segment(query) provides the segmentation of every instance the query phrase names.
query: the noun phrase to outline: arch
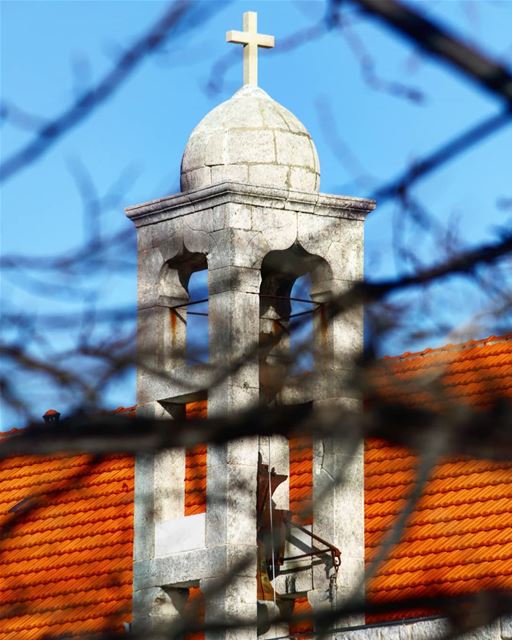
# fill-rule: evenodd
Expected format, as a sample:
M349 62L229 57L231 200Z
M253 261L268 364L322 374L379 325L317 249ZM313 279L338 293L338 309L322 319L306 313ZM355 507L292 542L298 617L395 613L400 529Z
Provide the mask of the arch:
M302 353L310 350L309 367L318 372L332 359L332 337L323 312L323 303L330 297L332 289L332 271L328 263L324 258L308 252L296 242L287 249L270 251L264 258L261 267L260 306L260 384L263 394L269 399L273 398L285 379L304 370L304 366L297 366L297 357ZM301 280L310 291L302 299L292 295L293 288ZM294 339L307 322L311 322L311 344L307 347L308 332L303 332L302 341ZM310 309L296 310L296 302Z
M191 275L195 272L207 269L207 259L205 254L196 252L191 252L184 248L181 253L170 259L165 262L160 270L158 286L159 296L170 297L188 297L188 288Z
M206 268L193 272L190 276L187 288L189 296L189 305L187 309L186 355L187 364L196 364L208 361L208 347L209 343L208 326L208 271Z
M164 325L162 338L166 355L164 359L167 369L172 370L177 364L195 364L208 359L208 352L207 341L208 331L204 321L198 323L194 321L199 316L207 318L207 300L199 311L193 311L188 307L195 306L199 301L196 296L197 284L193 275L208 269L206 253L191 252L185 247L179 254L166 261L160 269L158 285L158 302L159 306L167 309L168 318ZM195 340L195 333L204 329L206 340L201 336L199 340ZM201 350L195 350L198 343Z

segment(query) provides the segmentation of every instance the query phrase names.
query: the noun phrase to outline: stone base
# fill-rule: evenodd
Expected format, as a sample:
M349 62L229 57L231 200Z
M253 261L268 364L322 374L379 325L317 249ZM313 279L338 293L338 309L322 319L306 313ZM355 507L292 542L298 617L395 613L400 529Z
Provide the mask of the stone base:
M440 640L446 636L449 626L446 620L441 618L400 622L382 625L372 625L338 631L331 635L342 640ZM512 640L512 618L507 617L497 621L493 624L459 636L461 640Z

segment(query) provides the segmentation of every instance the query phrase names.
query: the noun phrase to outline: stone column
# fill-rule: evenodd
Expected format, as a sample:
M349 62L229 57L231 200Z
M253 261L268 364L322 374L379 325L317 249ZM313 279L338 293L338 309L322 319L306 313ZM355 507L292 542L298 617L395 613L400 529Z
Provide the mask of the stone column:
M178 269L167 266L168 257L173 256L182 251L182 243L174 237L169 239L162 228L158 234L152 227L141 227L138 231L138 303L137 336L137 403L142 404L162 398L162 388L166 386L165 374L170 374L184 363L186 332L186 305L175 311L173 307L186 304L189 298L188 293L180 281Z
M146 631L157 628L166 620L172 619L176 612L165 592L159 587L147 587L144 581L144 568L155 556L155 526L157 519L157 511L158 493L154 487L160 488L158 481L158 460L167 454L163 451L158 456L151 454L138 455L135 459L135 483L134 526L134 580L133 603L133 627L136 632ZM161 418L165 412L157 402L152 402L139 407L137 411L138 416L155 419Z
M201 580L202 591L212 590L215 595L206 598L206 620L256 619L257 610L256 593L256 479L258 459L257 442L253 437L229 442L219 446L209 446L207 479L208 495L206 529L206 544L208 548L220 547L225 558L225 571L231 576L227 584L219 585L223 575ZM226 246L216 246L218 260L214 262L218 267L209 272L210 357L215 371L222 379L209 390L208 407L209 416L228 416L258 404L259 398L257 347L259 334L259 270L233 265L233 249L228 232ZM256 638L256 627L240 631L215 634L215 638Z
M335 580L333 571L329 580L324 567L316 567L314 574L315 588L309 599L317 607L327 607L339 605L353 593L364 572L364 467L363 444L355 445L353 434L348 433L340 420L339 429L340 437L321 440L315 443L314 458L314 531L323 538L329 541L341 550L341 565ZM314 404L319 408L323 406L357 411L360 407L360 400L346 382L346 375L351 372L354 358L360 354L363 347L363 312L361 308L354 308L332 319L329 330L332 352L332 382L327 371ZM333 295L342 294L357 280L363 277L362 220L340 220L336 226L331 224L332 242L323 254L329 261L333 276L331 283ZM354 625L364 623L364 617L354 617L344 623Z

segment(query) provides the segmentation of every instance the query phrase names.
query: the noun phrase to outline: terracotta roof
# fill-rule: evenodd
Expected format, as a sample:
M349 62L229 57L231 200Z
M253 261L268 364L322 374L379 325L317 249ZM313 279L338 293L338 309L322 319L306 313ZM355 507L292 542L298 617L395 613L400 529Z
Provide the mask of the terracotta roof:
M134 468L132 456L116 455L96 460L90 456L60 456L44 457L18 457L0 461L0 526L4 532L0 544L0 640L41 640L46 635L121 629L130 618L132 581L133 482ZM492 586L512 588L512 464L458 459L439 464L400 543L367 590L373 599L441 592L458 593ZM419 405L432 401L432 380L447 390L447 401L461 401L484 407L501 394L512 397L512 335L384 359L380 380L396 393L396 380L407 382L420 376L426 385L420 394L404 385L398 392ZM415 457L406 450L373 440L367 443L365 456L366 544L367 561L371 558L401 506L414 478ZM290 444L290 509L297 515L312 495L312 443L293 438ZM187 452L187 509L204 508L206 457L205 447ZM205 405L186 408L187 415L206 414ZM134 412L134 408L118 410Z
M313 456L312 439L306 435L299 437L293 437L289 439L289 509L291 513L292 521L297 524L308 525L313 523L313 517L311 511L311 507L313 495Z
M405 530L402 539L366 590L372 600L472 592L486 588L512 588L512 463L497 463L459 458L445 461L437 466ZM385 392L401 399L419 405L438 401L429 386L433 379L445 393L444 402L462 402L482 409L499 396L512 397L512 335L445 347L383 360L383 364L388 373ZM366 560L370 561L403 505L414 482L416 458L410 451L375 440L366 442L365 461L365 530ZM420 393L398 384L415 380L426 386Z
M124 455L106 457L98 461L91 456L17 457L0 462L0 525L3 535L0 541L0 640L18 639L35 640L51 634L99 631L106 628L122 630L124 621L130 621L132 582L133 499L133 457Z
M198 445L185 451L185 473L184 506L184 515L187 516L206 512L206 484L207 462L207 445ZM187 419L207 418L207 400L200 401L187 403L185 409Z
M0 539L0 640L19 639L36 640L55 635L124 630L124 623L131 621L132 585L134 459L129 455L113 455L97 459L90 455L72 456L57 455L51 457L23 456L0 461L0 530L4 536ZM206 447L198 446L186 451L185 515L203 512L206 507ZM206 401L186 404L185 411L187 417L206 417ZM201 602L200 588L190 588L189 602ZM136 407L120 407L113 412L134 415ZM201 640L203 633L189 635L189 640ZM200 604L198 615L202 619L204 606ZM13 435L20 430L14 429L3 436Z
M127 455L111 455L102 457L57 455L52 457L23 456L6 459L0 462L0 628L0 640L19 639L38 640L49 635L98 632L106 629L123 631L124 623L131 620L134 457ZM119 407L114 413L135 414L135 407ZM3 435L7 438L20 430L13 430Z
M437 349L429 349L416 353L406 353L400 356L383 358L376 369L374 381L382 395L390 395L397 401L403 400L416 405L428 406L442 402L461 402L484 409L500 397L512 397L512 334L501 337L492 336L486 339L470 341L460 345L449 344Z

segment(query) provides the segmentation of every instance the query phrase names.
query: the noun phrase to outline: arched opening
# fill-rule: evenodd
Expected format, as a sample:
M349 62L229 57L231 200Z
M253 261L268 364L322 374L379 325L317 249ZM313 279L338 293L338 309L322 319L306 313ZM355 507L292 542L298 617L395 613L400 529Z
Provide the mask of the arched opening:
M291 374L305 373L313 370L314 366L314 322L313 311L317 307L311 296L312 281L310 272L295 279L291 291L290 338Z
M186 354L187 364L196 364L203 363L208 361L208 272L206 268L191 274L188 285L189 303L187 311Z
M330 297L332 274L329 266L323 258L309 253L298 244L294 244L289 249L268 252L263 261L261 270L262 278L260 290L260 387L266 400L273 400L288 379L315 371L320 372L331 358L332 351L330 333L324 319L324 303Z
M168 309L168 319L164 334L164 362L167 368L171 370L179 363L196 364L208 361L208 299L207 262L205 254L189 252L185 249L180 255L166 262L161 271L159 283L159 304Z

